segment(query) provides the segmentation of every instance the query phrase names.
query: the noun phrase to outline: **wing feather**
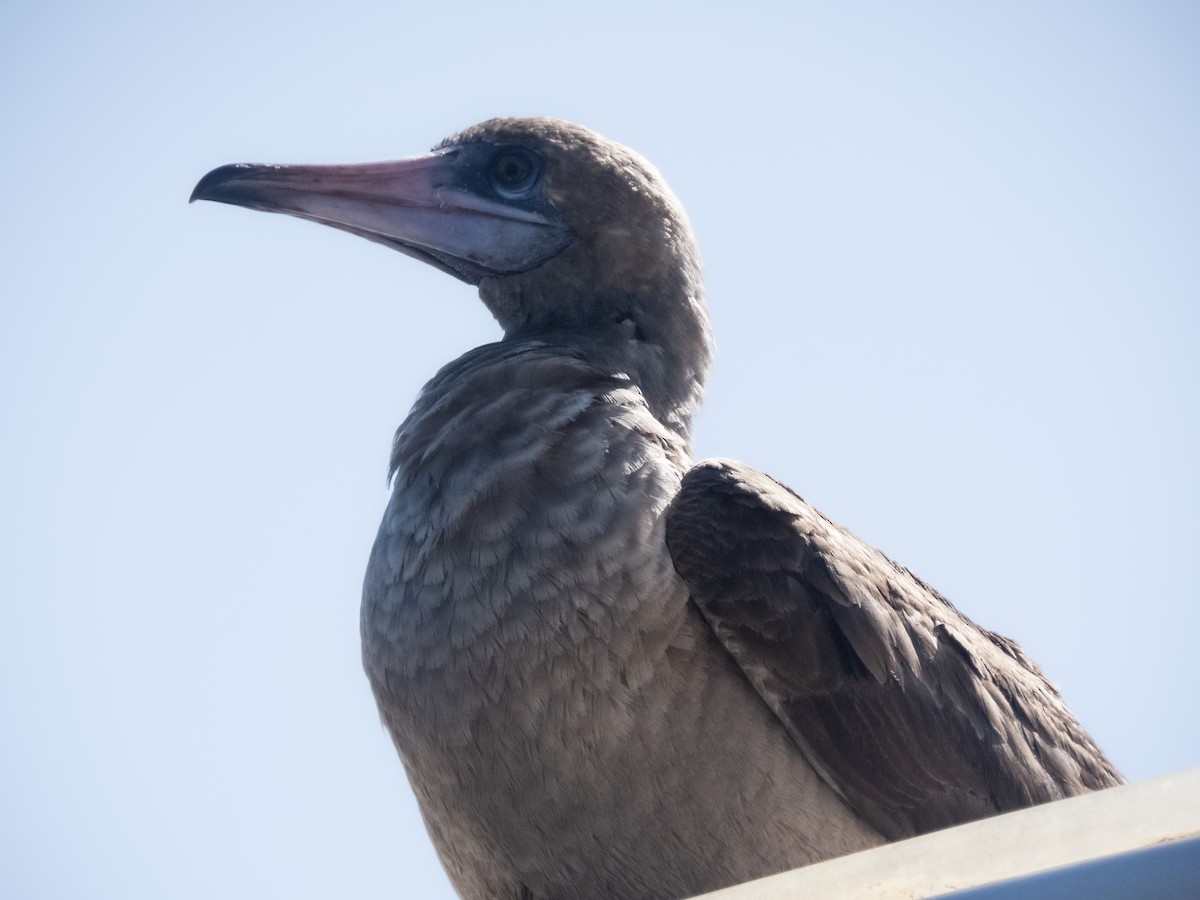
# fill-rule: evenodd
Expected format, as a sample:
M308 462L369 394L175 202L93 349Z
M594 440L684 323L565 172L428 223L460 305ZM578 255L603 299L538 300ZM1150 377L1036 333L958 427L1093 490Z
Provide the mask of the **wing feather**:
M747 466L715 459L695 466L687 475L667 515L667 537L675 566L711 627L815 768L869 821L890 838L897 839L997 813L1121 783L1121 777L1067 709L1056 689L1012 641L978 627L923 581L825 517L783 485Z

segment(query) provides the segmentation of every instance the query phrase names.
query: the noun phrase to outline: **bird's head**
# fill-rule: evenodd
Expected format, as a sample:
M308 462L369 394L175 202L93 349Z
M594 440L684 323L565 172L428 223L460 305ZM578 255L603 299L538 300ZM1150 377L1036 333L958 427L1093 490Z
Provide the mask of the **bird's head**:
M474 285L509 337L554 336L622 367L650 393L656 389L646 382L678 381L668 406L683 403L686 418L697 401L709 361L709 338L698 252L683 208L654 168L637 154L582 127L550 118L492 119L445 140L426 155L396 161L338 166L226 165L202 177L191 197L293 215L345 230L397 249Z

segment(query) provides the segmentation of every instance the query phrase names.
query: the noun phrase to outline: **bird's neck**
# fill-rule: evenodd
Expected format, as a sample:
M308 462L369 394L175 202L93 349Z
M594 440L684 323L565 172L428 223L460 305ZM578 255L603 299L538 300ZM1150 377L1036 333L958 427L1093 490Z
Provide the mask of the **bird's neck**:
M701 401L711 359L711 336L699 279L679 277L667 283L595 297L571 296L569 303L560 299L544 304L533 304L523 297L521 317L509 317L489 303L505 330L505 343L536 341L559 348L603 371L628 378L641 392L653 416L690 447L693 416ZM551 314L537 315L539 309L553 310Z
M563 353L581 360L590 367L626 380L639 390L653 416L690 447L693 416L702 399L708 364L707 354L701 359L687 356L648 338L634 321L627 319L601 327L591 326L585 329L563 328L523 328L506 333L504 343L513 344L534 342L547 346L561 348Z

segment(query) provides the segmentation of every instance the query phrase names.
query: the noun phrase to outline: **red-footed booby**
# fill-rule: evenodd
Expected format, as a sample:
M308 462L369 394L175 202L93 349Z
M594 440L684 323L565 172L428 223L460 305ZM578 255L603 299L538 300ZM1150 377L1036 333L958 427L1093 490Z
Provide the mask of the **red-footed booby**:
M352 166L224 166L202 178L191 197L300 216L381 242L475 285L505 336L448 364L422 390L391 448L393 490L366 570L361 621L364 665L381 714L409 776L434 843L456 889L465 898L679 898L946 826L1120 783L1120 776L1017 644L977 626L921 580L825 517L788 488L739 462L690 462L691 425L709 367L710 341L698 252L684 211L656 170L638 155L579 126L549 119L496 119L468 129L414 159Z

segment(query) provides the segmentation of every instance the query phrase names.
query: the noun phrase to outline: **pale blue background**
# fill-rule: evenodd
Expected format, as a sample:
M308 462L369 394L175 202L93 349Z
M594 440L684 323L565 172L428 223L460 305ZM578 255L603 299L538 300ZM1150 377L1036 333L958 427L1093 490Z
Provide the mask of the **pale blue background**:
M1124 772L1136 780L1200 764L1197 652L1200 212L1200 13L1195 3L783 4L221 3L6 3L0 21L0 893L15 898L418 898L450 895L358 667L357 608L361 573L383 504L389 438L422 383L442 362L498 333L469 288L396 252L307 223L185 200L206 170L231 161L342 162L415 154L469 123L497 114L551 114L579 121L640 150L660 168L689 209L705 255L719 351L708 404L698 423L698 454L736 456L767 470L937 586L980 623L1017 638L1062 688L1070 704Z

